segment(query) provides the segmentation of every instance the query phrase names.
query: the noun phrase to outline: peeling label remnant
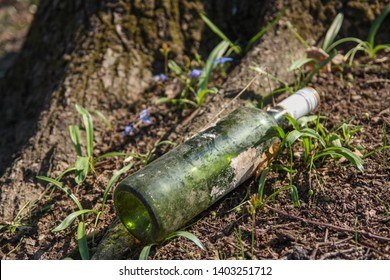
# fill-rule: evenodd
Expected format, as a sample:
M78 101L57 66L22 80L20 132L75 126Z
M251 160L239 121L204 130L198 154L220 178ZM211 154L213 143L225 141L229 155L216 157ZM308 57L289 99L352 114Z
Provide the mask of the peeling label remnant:
M251 175L256 171L256 167L261 163L261 159L257 155L257 149L253 147L251 147L245 151L240 154L232 160L230 166L233 168L234 172L235 178L234 182L236 186L242 183L246 180L250 178Z
M278 141L276 142L275 142L270 146L268 150L267 150L262 154L260 158L260 162L258 166L257 165L256 176L256 181L264 169L268 166L269 166L276 156L278 152L280 144L280 142Z

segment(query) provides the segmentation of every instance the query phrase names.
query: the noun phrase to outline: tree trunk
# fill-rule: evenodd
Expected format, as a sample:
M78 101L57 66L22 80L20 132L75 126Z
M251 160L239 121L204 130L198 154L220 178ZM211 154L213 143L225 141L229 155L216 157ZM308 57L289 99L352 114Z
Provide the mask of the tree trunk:
M0 220L1 224L10 224L22 207L37 200L44 192L45 186L36 180L37 175L57 176L75 160L72 143L68 134L68 125L78 123L79 117L73 108L76 103L102 111L113 124L114 131L97 146L97 152L109 151L121 136L121 128L117 127L118 120L114 119L110 115L126 115L128 111L140 107L147 97L145 93L150 88L153 74L164 72L164 58L159 49L166 43L171 51L171 56L183 62L186 56L199 53L205 56L220 39L208 29L198 15L202 11L231 38L237 38L245 42L258 31L283 8L287 7L286 16L275 29L271 30L232 72L224 87L224 93L215 97L215 104L226 103L256 75L248 67L252 62L256 62L269 72L289 82L293 80L292 74L287 71L290 62L304 52L304 47L286 27L286 20L291 21L301 35L310 41L316 42L323 37L326 27L342 6L351 4L329 3L318 1L237 1L186 1L182 0L168 1L84 1L80 0L66 1L41 0L39 7L23 48L13 66L0 82L0 89L3 99L0 106L0 171L1 197ZM217 106L201 107L193 114L197 116L192 125L184 125L176 131L184 135L195 131L206 124L221 108ZM265 94L278 85L263 76L258 78L249 89L254 94ZM34 214L32 229L28 234L38 231L37 224L41 216ZM30 258L40 258L43 253L34 252ZM103 126L96 125L98 131L103 130ZM276 57L269 56L275 52L280 54Z

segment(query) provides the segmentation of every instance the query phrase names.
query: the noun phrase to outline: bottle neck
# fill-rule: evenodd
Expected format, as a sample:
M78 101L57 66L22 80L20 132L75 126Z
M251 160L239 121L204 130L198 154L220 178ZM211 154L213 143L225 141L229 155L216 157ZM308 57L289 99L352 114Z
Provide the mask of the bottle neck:
M319 95L315 89L308 87L306 87L299 90L282 101L275 106L275 107L268 110L267 113L271 115L276 121L279 125L284 126L285 122L284 115L288 114L295 119L299 119L299 118L308 114L318 107L320 99Z
M267 109L267 113L273 117L279 126L283 126L284 127L288 123L287 120L284 116L289 114L288 113L284 108L276 106L277 107L270 108L268 111Z

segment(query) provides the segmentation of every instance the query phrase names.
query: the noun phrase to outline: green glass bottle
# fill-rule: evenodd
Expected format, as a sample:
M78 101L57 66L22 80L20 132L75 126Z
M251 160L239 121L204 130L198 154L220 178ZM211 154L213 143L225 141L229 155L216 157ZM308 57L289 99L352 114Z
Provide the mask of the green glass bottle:
M281 125L285 121L284 115L289 114L296 119L307 114L316 108L319 102L319 95L313 88L303 88L287 98L273 108L267 111L247 107L239 108L220 120L214 125L206 129L138 171L123 180L116 188L114 194L114 200L116 211L125 227L138 239L145 242L154 242L163 240L168 234L181 228L192 219L253 175L260 169L264 167L276 152L279 140L272 131L274 126Z

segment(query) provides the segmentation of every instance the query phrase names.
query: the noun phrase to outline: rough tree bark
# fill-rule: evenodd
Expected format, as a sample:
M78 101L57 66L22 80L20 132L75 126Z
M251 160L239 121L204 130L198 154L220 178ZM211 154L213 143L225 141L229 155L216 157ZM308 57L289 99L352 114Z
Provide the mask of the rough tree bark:
M256 75L248 70L250 63L255 62L289 83L293 78L287 70L289 63L304 51L304 47L287 29L285 24L288 19L302 36L313 42L318 42L323 36L326 27L342 7L350 6L351 16L346 20L351 24L352 12L357 11L374 14L368 19L373 20L380 10L377 6L364 5L355 0L344 3L330 3L318 0L304 1L271 0L267 1L203 1L199 0L191 1L178 0L172 1L141 1L137 0L121 1L60 1L42 0L22 51L14 65L0 82L2 97L0 108L0 174L1 194L0 223L10 223L17 212L26 202L36 200L45 188L34 178L39 174L46 174L54 177L67 167L68 155L74 153L68 134L68 125L76 122L77 116L74 111L75 103L98 109L107 115L114 111L125 111L129 108L138 106L151 82L153 74L163 71L163 58L158 49L167 42L176 57L196 52L205 54L220 40L205 27L197 13L204 12L231 38L239 38L244 41L254 34L283 8L287 8L285 18L261 40L233 71L225 85L222 94L213 98L219 103L226 103ZM215 106L208 108L204 107L195 112L193 124L184 124L178 132L187 135L205 125L220 107ZM260 76L249 89L255 94L264 94L277 85ZM120 253L115 256L103 253L99 258L120 257ZM279 53L277 57L268 54Z

